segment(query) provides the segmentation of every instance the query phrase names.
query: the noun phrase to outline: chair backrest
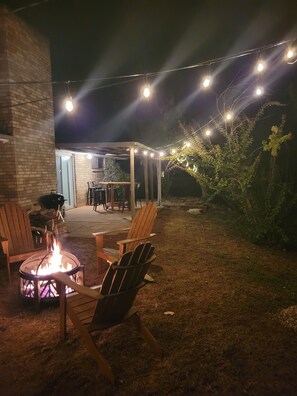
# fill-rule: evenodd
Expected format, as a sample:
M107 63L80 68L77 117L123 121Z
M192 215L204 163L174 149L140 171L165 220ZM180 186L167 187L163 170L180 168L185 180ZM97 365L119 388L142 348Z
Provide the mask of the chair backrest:
M98 301L92 323L94 325L100 325L118 323L122 322L132 305L139 289L145 284L144 279L150 264L155 259L154 248L149 241L138 245L134 251L125 253L118 262L110 266L104 278L101 289L101 294L103 298Z
M149 237L152 231L153 227L157 214L157 208L155 202L150 202L142 207L137 213L133 220L128 234L127 239L131 239L145 237ZM137 246L139 242L131 243L126 245L126 251L131 251Z
M9 243L9 253L11 256L32 251L34 250L34 244L31 230L29 217L25 209L21 208L17 203L7 202L0 209L0 235L8 239Z

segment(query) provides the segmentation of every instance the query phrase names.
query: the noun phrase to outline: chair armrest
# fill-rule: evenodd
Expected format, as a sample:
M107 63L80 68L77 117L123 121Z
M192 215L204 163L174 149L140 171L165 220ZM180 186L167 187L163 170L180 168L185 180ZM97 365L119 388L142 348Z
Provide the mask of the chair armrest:
M156 236L156 233L152 233L146 236L137 238L129 239L122 240L117 242L118 245L126 245L126 244L140 241L147 240L148 238Z
M95 233L92 233L93 236L102 235L102 236L105 235L117 234L122 232L129 231L130 228L123 228L121 229L115 229L103 231Z
M72 281L68 275L64 273L60 272L58 272L53 274L52 273L52 277L58 282L71 288L77 292L84 295L97 300L103 298L98 291L78 284Z
M3 252L6 256L7 254L7 260L9 260L8 256L9 254L9 248L8 250L9 240L7 238L3 237L0 234L0 242L2 249Z

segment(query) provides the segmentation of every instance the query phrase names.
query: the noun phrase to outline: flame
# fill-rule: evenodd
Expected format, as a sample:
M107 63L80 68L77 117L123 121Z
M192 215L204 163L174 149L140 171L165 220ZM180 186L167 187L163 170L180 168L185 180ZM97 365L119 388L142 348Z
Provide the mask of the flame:
M37 271L35 269L30 272L35 275L38 273L38 275L46 275L58 272L66 272L72 269L72 265L69 263L63 263L62 260L63 256L61 253L61 249L59 244L56 238L53 242L53 248L44 262L39 267Z

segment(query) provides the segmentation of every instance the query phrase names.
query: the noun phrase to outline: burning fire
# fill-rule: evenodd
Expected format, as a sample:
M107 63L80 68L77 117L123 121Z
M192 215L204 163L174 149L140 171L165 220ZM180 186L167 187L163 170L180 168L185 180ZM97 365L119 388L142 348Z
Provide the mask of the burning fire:
M53 242L52 249L45 257L43 261L41 263L37 268L38 269L33 269L32 268L31 273L35 275L46 275L58 272L66 272L72 269L72 265L69 263L64 263L62 262L63 256L61 253L60 245L56 239Z

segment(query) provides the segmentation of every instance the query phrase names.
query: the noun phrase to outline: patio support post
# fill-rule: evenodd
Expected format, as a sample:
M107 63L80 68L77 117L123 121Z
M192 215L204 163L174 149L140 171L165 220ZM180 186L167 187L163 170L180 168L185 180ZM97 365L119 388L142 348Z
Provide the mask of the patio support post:
M154 174L153 163L153 159L150 159L149 162L149 176L150 194L150 200L153 201L154 201Z
M158 159L156 164L157 172L157 205L160 206L161 204L161 159Z
M135 216L135 172L134 163L135 165L134 156L134 147L130 147L130 191L130 198L131 214L132 220Z
M147 204L149 201L149 193L148 170L148 158L146 155L144 158L144 176L145 194L145 198Z

